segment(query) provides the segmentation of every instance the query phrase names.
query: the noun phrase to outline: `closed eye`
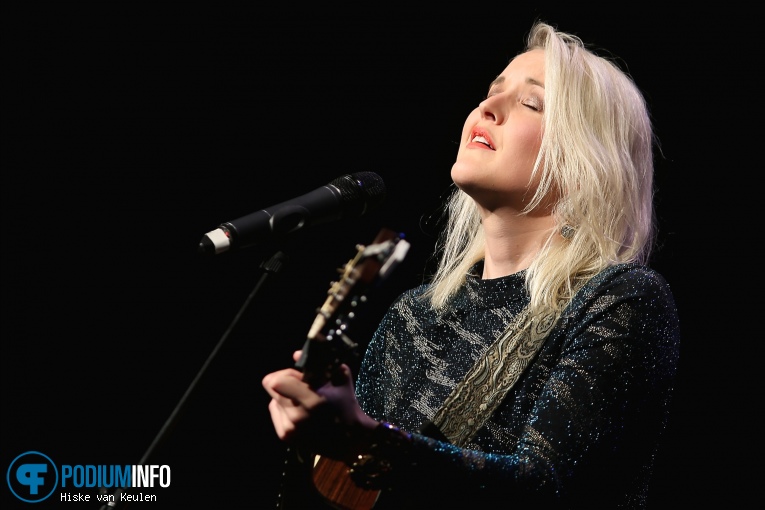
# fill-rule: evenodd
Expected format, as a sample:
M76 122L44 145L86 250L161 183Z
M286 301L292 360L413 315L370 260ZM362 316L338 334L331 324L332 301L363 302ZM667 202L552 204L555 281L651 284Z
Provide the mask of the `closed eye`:
M531 98L523 101L522 102L523 105L535 111L539 112L543 111L544 107L543 108L544 102L536 98Z

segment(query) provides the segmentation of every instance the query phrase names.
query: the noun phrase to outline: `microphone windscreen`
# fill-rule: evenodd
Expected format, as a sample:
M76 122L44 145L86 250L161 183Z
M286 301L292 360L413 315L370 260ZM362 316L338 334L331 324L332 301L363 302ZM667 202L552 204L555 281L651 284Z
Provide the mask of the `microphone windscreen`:
M372 210L382 204L386 196L386 190L385 185L381 177L377 174L373 172L360 172L352 174L346 175L336 178L328 184L335 186L339 190L344 214L350 216L361 216Z

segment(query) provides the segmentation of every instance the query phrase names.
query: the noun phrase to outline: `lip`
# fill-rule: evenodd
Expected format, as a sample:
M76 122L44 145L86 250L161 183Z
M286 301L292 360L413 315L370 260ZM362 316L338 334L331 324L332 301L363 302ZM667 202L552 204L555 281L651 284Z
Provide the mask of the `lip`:
M472 130L466 147L470 148L474 148L488 150L496 150L494 142L491 136L487 130L481 127L475 126ZM482 142L472 141L477 137L482 137L488 144L488 146Z

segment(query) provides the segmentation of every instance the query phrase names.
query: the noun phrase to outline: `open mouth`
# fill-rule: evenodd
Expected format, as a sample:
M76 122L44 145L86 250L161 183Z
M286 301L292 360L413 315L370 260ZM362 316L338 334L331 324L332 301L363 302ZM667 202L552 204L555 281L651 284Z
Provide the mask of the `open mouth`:
M472 133L472 136L469 143L475 143L480 144L488 149L495 150L492 139L488 133L484 129L480 128L475 128Z
M491 149L495 149L485 137L480 135L477 135L472 138L471 142L474 143L478 143L482 144Z

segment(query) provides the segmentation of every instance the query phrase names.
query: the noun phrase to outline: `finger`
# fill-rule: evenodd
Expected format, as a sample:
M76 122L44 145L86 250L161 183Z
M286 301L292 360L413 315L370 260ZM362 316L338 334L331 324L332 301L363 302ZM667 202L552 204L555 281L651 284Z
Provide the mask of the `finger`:
M293 369L287 369L267 375L264 379L263 385L270 396L286 409L299 406L306 410L314 409L325 401L324 397L318 394L306 383L300 378L302 374L298 371Z
M268 408L274 428L278 438L282 440L286 439L285 426L281 409L277 402L275 400L271 400L268 405Z
M298 380L302 379L302 373L292 368L288 368L267 374L263 378L261 383L263 387L272 397L276 396L272 388L281 381L291 377L292 378Z
M350 368L347 364L341 364L338 372L339 376L335 380L335 384L348 384L353 385L353 376L352 372Z
M279 404L276 400L272 400L268 406L269 411L274 428L277 435L281 440L289 441L295 433L296 425L294 421L289 417L285 408Z

